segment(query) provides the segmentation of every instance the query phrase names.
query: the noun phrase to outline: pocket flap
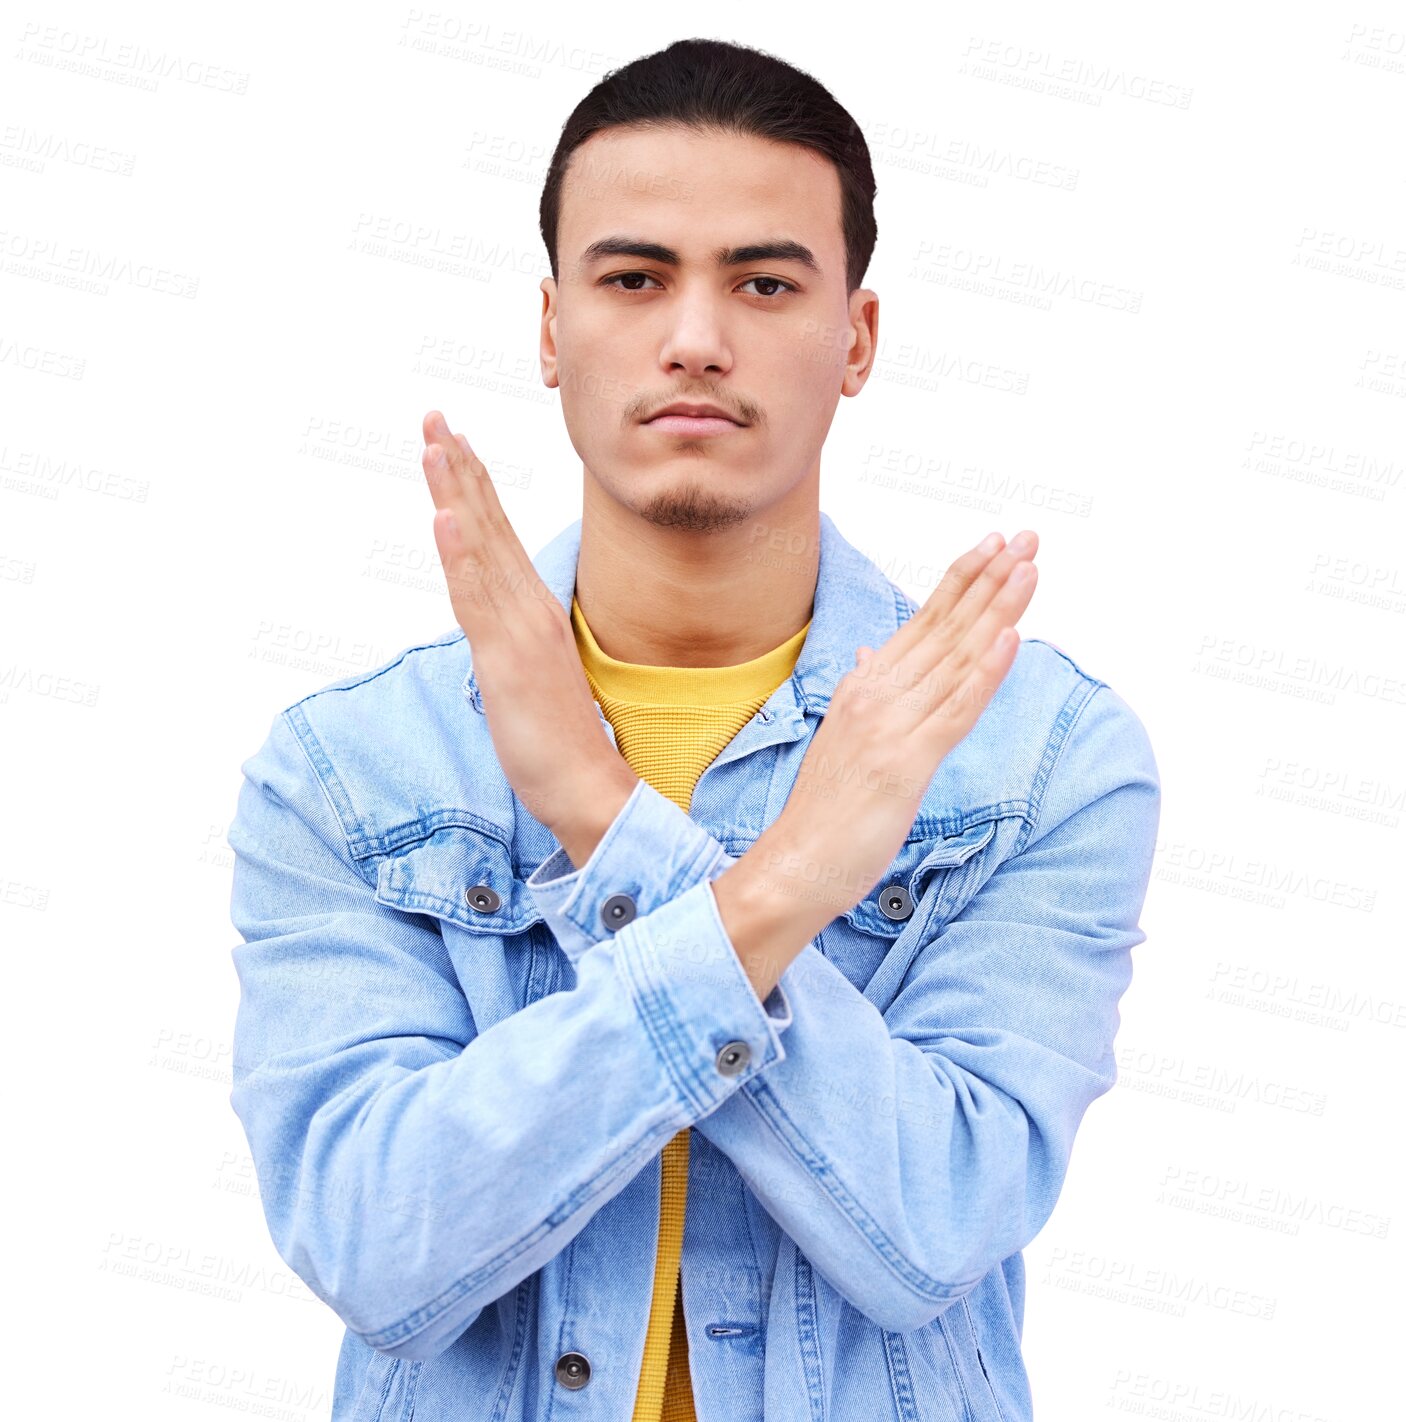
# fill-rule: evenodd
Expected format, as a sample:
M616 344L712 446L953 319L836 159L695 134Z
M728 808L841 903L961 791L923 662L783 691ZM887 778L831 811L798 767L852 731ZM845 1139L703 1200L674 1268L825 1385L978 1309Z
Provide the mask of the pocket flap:
M915 907L938 872L964 863L988 844L995 833L996 820L986 820L969 826L960 833L935 839L925 838L905 843L880 880L866 897L840 916L862 931L894 937L905 928L907 921L889 918L879 907L881 891L897 882L907 889Z
M938 840L913 871L909 887L915 903L925 894L933 874L940 870L963 864L986 846L995 834L997 821L989 819L972 825L958 834Z
M470 931L489 934L518 933L543 919L525 882L515 874L508 846L471 829L451 825L439 830L399 852L382 860L378 869L377 902L451 921Z

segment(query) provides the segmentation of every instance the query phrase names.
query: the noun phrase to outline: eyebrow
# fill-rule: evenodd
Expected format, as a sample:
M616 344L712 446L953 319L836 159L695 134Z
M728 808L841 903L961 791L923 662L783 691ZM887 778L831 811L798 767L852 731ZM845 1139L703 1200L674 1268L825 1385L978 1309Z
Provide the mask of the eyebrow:
M718 267L741 265L758 261L794 261L806 267L818 277L823 274L810 249L794 240L777 240L714 249L711 256ZM578 273L594 262L610 256L633 256L671 266L682 265L682 257L677 251L665 245L630 236L611 236L594 241L584 251L578 265Z

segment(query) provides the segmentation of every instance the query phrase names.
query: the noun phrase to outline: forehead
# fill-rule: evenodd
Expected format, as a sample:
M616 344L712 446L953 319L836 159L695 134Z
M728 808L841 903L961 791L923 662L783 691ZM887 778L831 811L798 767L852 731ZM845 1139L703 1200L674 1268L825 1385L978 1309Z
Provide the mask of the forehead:
M563 185L558 224L558 250L562 268L569 273L589 242L620 231L668 244L693 263L718 246L743 244L783 234L810 247L827 276L843 269L840 183L835 166L814 150L746 135L705 133L674 125L652 128L618 126L595 133L573 152Z

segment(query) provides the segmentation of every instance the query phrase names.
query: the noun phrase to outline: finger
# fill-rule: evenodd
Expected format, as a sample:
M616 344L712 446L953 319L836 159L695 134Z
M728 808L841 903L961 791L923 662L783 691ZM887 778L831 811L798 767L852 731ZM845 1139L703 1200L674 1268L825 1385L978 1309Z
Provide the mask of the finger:
M933 738L932 753L943 756L967 735L988 706L1008 674L1019 650L1021 639L1015 628L1008 625L999 630L950 695L941 701L919 731Z
M898 685L912 685L928 675L986 606L1020 557L1032 557L1039 538L1030 530L1024 530L1010 543L987 553L990 537L955 561L925 604L904 623L876 656L876 670L887 675Z
M486 589L476 572L478 565L466 552L459 527L452 511L446 508L437 510L432 524L436 547L445 572L447 589L456 617L467 633L470 627L480 628L486 593L491 597L491 585Z
M904 658L906 674L920 679L946 661L963 642L971 630L1003 594L1012 575L1023 565L1033 573L1033 560L1039 539L1031 530L1024 530L986 564L959 598L955 600L944 615L925 626L923 639ZM1026 601L1034 586L1032 582L1027 592Z
M446 443L433 442L427 445L422 455L422 465L430 492L437 511L453 513L459 529L459 537L464 554L488 562L498 562L505 541L482 497L466 487L462 475L455 469L455 463L463 459L462 451L452 438Z
M921 630L924 624L939 619L957 603L992 560L1000 555L1005 546L1005 540L999 532L993 532L975 546L954 560L929 596L904 626L916 623L915 632Z
M506 608L505 598L515 597L544 607L553 618L562 611L551 591L543 582L500 503L485 466L474 453L465 434L451 432L441 411L431 411L425 416L422 428L429 442L422 460L437 509L452 511L458 525L456 562L445 567L446 577L471 591L472 606ZM490 583L496 590L491 598L484 593Z
M980 667L996 645L1002 642L1006 629L1013 630L1032 599L1038 579L1038 571L1033 563L1021 558L1015 565L987 607L956 643L937 661L923 673L914 691L931 712L946 716L960 715L962 699L970 694L973 669Z
M500 537L512 526L497 494L496 486L486 467L474 452L466 436L457 432L451 435L453 444L448 451L450 463L471 505L475 494L481 498L486 512L482 515L488 528ZM521 553L520 563L530 561L519 541L518 549Z
M487 630L482 614L491 609L502 611L513 584L523 582L523 565L531 563L498 504L485 470L481 479L470 464L482 465L448 429L441 413L433 410L422 423L429 442L421 459L436 509L435 534L451 597L462 625L466 613L477 618L480 636ZM447 518L452 515L456 529L451 533Z
M431 410L422 423L427 445L422 462L437 508L455 508L466 548L473 551L477 540L508 543L512 562L521 568L524 562L530 562L502 508L487 470L463 434L451 432L441 412Z
M426 444L426 452L432 459L434 450L443 453L443 463L426 464L426 474L439 507L457 491L462 497L465 511L470 517L470 522L494 529L506 521L493 484L486 468L473 451L465 435L452 433L441 411L431 411L424 419L422 427Z
M924 611L932 604L934 614L928 618L929 628L946 620L952 626L963 627L971 625L1001 588L1012 570L1023 559L1033 562L1038 548L1038 535L1032 530L1021 531L1011 540L978 566L962 586L954 586L945 608L931 597L925 606Z
M992 558L998 555L1004 543L1002 536L996 531L952 562L927 600L903 624L875 655L875 669L890 669L901 662L927 633L931 624L945 615L966 591Z
M1013 630L1028 608L1038 584L1038 569L1032 562L1023 559L1018 561L990 603L967 631L959 648L958 666L966 669L977 664L1008 628Z

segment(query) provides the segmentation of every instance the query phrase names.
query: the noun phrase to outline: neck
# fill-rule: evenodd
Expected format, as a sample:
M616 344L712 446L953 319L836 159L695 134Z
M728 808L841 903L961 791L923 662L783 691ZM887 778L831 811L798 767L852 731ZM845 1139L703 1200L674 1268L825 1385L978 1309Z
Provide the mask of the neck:
M617 660L651 666L690 667L731 666L758 658L797 633L811 618L819 563L819 513L814 487L797 486L786 500L724 528L704 532L654 525L609 497L587 476L574 596L600 649Z

